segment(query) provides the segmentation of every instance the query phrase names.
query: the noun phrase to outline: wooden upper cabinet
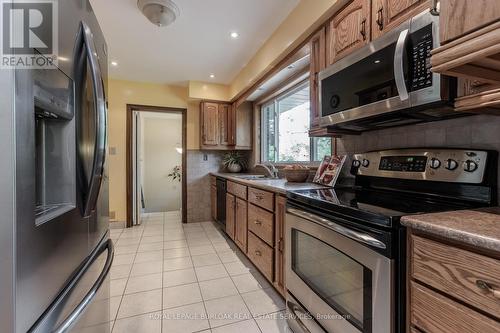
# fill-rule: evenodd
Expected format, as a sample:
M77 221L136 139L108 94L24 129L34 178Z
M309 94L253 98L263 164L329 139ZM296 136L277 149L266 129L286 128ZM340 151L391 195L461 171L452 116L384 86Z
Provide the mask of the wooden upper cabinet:
M219 139L219 144L226 146L231 144L232 134L233 129L232 122L233 117L232 116L232 106L228 104L219 104L218 106L219 134L220 138Z
M201 113L200 111L201 125L201 140L202 146L217 146L219 143L219 109L217 103L202 102L200 105Z
M353 51L360 48L370 41L371 19L370 14L371 4L371 0L354 0L343 9L335 15L329 23L327 32L329 37L328 56L328 65L332 64Z
M311 54L310 59L310 107L310 128L312 129L318 127L320 118L319 99L319 72L325 68L326 64L326 45L325 41L326 39L325 28L323 27L311 38L310 45Z
M444 44L474 31L500 19L500 1L496 0L440 0L440 36L441 44Z
M235 103L231 104L220 102L204 102L200 103L200 127L201 149L234 150L234 149L243 150L252 150L252 138L253 102L247 102L241 103L237 108Z
M372 0L372 11L371 9L372 16L371 20L372 24L372 40L380 36L386 32L398 26L404 21L409 19L424 10L430 8L430 0Z

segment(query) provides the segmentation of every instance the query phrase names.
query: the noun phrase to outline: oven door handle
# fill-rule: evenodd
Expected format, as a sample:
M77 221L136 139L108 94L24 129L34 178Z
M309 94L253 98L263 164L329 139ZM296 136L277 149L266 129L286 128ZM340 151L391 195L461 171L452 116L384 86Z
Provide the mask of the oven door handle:
M292 208L287 208L287 213L307 220L324 226L344 236L359 242L365 244L378 248L382 249L386 249L386 244L379 240L367 234L363 233L347 228L328 220L316 215L296 209Z
M394 73L396 86L399 96L400 100L404 101L409 98L408 92L406 86L404 74L404 58L403 60L404 50L409 31L410 30L406 29L401 31L398 38L395 50L394 59Z

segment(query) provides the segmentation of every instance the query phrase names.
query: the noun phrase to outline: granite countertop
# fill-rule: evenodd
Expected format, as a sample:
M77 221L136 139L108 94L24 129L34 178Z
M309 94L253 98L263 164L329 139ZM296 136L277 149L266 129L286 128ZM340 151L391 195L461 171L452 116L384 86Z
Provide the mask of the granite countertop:
M210 173L214 176L220 177L232 181L253 187L262 189L281 194L286 194L287 191L299 190L310 189L315 189L328 188L328 187L321 185L313 183L297 183L287 182L286 179L267 179L251 180L239 178L234 176L236 174L226 173Z
M500 252L500 207L494 207L475 210L467 210L406 216L401 219L401 223L406 226L430 234L447 238L473 246L493 251Z

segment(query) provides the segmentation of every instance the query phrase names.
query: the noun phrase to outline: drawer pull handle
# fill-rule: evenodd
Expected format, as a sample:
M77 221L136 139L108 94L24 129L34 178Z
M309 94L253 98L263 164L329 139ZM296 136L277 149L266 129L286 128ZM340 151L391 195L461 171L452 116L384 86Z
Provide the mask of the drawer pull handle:
M256 220L253 222L257 225L262 225L262 222L258 220Z
M500 299L500 291L497 290L484 280L476 280L476 286L481 289L488 292L493 294L493 296Z
M257 250L255 252L256 257L257 256L262 256L262 255L261 251Z
M263 196L259 194L256 194L256 199L258 200L262 200L263 198Z

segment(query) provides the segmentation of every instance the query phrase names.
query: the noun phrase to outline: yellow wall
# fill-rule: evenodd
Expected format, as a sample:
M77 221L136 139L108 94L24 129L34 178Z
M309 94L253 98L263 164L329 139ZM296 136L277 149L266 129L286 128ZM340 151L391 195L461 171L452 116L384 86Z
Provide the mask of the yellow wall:
M189 87L188 94L190 99L204 99L222 101L229 101L230 99L229 86L227 85L209 83L197 81L189 81Z
M123 222L126 218L126 104L134 104L183 108L187 108L187 145L188 149L199 149L199 112L198 103L188 102L188 95L187 88L174 86L126 81L116 80L109 80L108 84L109 90L109 108L108 113L109 121L109 147L113 147L117 150L115 155L110 155L108 159L109 163L110 191L110 211L115 211L116 214L115 219Z
M348 0L302 0L288 16L236 77L230 85L230 97L233 98L240 93L249 87L259 79L270 69L280 61L291 51L299 45L316 29L343 4Z

